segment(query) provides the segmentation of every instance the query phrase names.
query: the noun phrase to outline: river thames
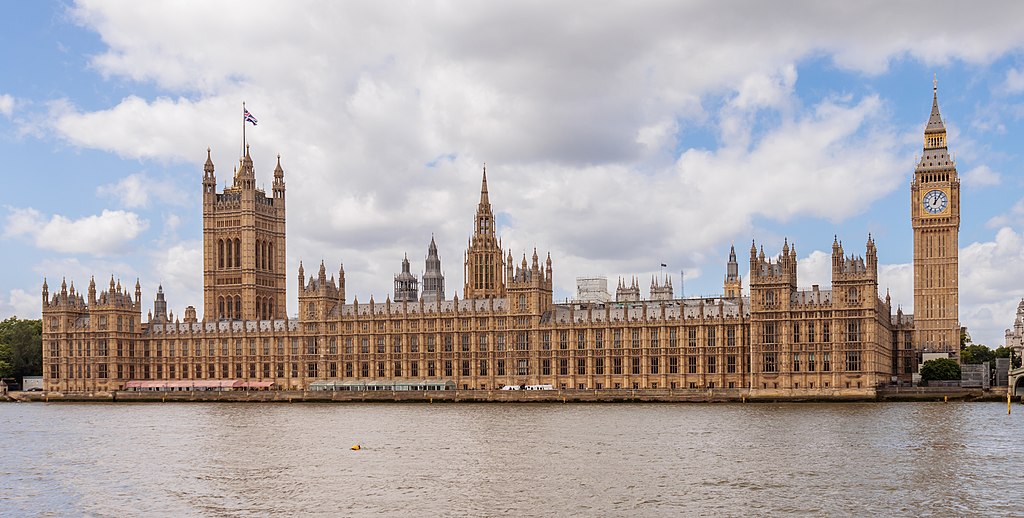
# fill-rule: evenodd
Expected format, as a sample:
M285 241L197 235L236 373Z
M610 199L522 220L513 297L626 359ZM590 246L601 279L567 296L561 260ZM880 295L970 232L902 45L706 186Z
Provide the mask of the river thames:
M999 403L775 404L82 404L0 403L0 514L23 516L228 516L313 515L336 516L552 516L963 515L1009 516L1024 515L1024 406L1017 404L1011 417Z

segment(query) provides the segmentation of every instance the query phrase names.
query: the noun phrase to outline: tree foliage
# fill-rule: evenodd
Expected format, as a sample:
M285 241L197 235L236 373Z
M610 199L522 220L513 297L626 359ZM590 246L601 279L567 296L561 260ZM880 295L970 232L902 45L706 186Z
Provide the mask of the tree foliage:
M990 349L986 346L981 344L970 344L961 348L961 362L965 364L980 364L986 362L991 362L996 356L995 352Z
M42 342L41 338L42 324L41 320L23 320L13 316L0 322L0 376L15 377L42 375Z
M925 383L930 381L961 380L961 369L956 360L948 358L940 358L927 361L921 366L921 380Z
M996 358L1007 358L1011 357L1011 349L1004 346L1001 346L993 350L982 344L974 344L969 342L969 337L967 344L961 348L961 363L966 364L981 364L985 362L993 363ZM1020 367L1021 362L1018 354L1013 357L1012 368Z
M12 377L14 372L13 367L8 359L11 357L11 348L6 344L0 343L0 378Z

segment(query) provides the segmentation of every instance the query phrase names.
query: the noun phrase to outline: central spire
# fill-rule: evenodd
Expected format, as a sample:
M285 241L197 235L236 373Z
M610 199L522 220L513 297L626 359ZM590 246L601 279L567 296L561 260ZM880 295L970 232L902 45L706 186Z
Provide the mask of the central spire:
M476 211L473 231L465 259L465 286L464 295L466 299L499 297L504 295L504 280L501 275L505 267L501 247L496 235L494 214L490 205L486 173L486 164L483 165L480 201Z
M484 163L483 168L482 181L480 203L480 207L489 207L489 201L487 184L486 169L486 163Z
M486 172L486 165L484 165L483 170L480 201L476 212L475 237L481 236L494 236L494 218L489 201Z
M925 149L937 149L946 147L946 130L940 112L937 99L937 75L933 80L933 103L929 119L926 126L925 133Z

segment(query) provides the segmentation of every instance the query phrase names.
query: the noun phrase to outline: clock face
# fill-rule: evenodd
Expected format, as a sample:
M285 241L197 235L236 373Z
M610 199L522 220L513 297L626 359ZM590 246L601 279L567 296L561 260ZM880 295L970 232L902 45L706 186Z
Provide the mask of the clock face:
M944 211L948 204L948 199L945 193L939 190L931 190L923 197L923 206L924 210L931 214L938 214Z

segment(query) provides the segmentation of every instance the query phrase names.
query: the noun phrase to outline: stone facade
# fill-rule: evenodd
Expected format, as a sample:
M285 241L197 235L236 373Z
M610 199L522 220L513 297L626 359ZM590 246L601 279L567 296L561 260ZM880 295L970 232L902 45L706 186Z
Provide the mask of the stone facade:
M544 385L570 389L743 390L753 395L870 395L877 387L915 372L921 350L942 346L952 339L947 328L956 321L956 235L959 192L954 168L951 164L932 165L945 154L945 134L928 122L925 153L911 186L915 240L915 300L930 310L925 334L914 318L878 296L878 260L874 240L868 235L863 256L848 255L836 237L832 244L832 288L798 289L796 249L787 239L774 258L752 243L749 261L750 295L744 296L734 247L729 251L723 297L674 298L669 280L652 279L651 298L642 299L637 278L619 282L615 302L587 301L559 304L553 302L553 266L550 253L542 260L537 250L517 263L497 238L484 169L480 196L464 262L464 296L447 299L435 241L431 239L420 294L406 259L395 281L395 300L360 302L346 297L344 266L329 277L324 262L308 279L300 263L297 284L298 316L290 319L284 315L284 181L279 158L270 199L257 189L247 148L232 186L217 194L212 162L207 158L204 177L204 319L188 306L183 320L168 313L161 289L152 312L144 322L140 285L130 295L114 278L99 295L91 281L87 298L65 283L52 297L43 283L44 372L47 391L91 392L121 389L128 380L188 380L237 379L273 382L278 389L304 389L318 380L441 379L461 389L492 389L507 385ZM949 206L925 216L925 197L935 189L947 194Z
M915 319L914 346L918 352L941 352L959 358L960 326L958 315L958 237L960 218L960 185L955 162L950 156L947 146L946 130L939 111L936 86L933 93L933 105L924 135L924 148L911 183L911 215L914 239L914 297Z
M286 309L285 212L285 193L284 174L279 157L274 173L272 196L268 197L263 190L257 188L252 160L247 146L234 174L233 185L220 193L216 192L216 180L213 163L209 155L204 166L203 190L204 286L204 317L211 319L268 320L285 318Z

